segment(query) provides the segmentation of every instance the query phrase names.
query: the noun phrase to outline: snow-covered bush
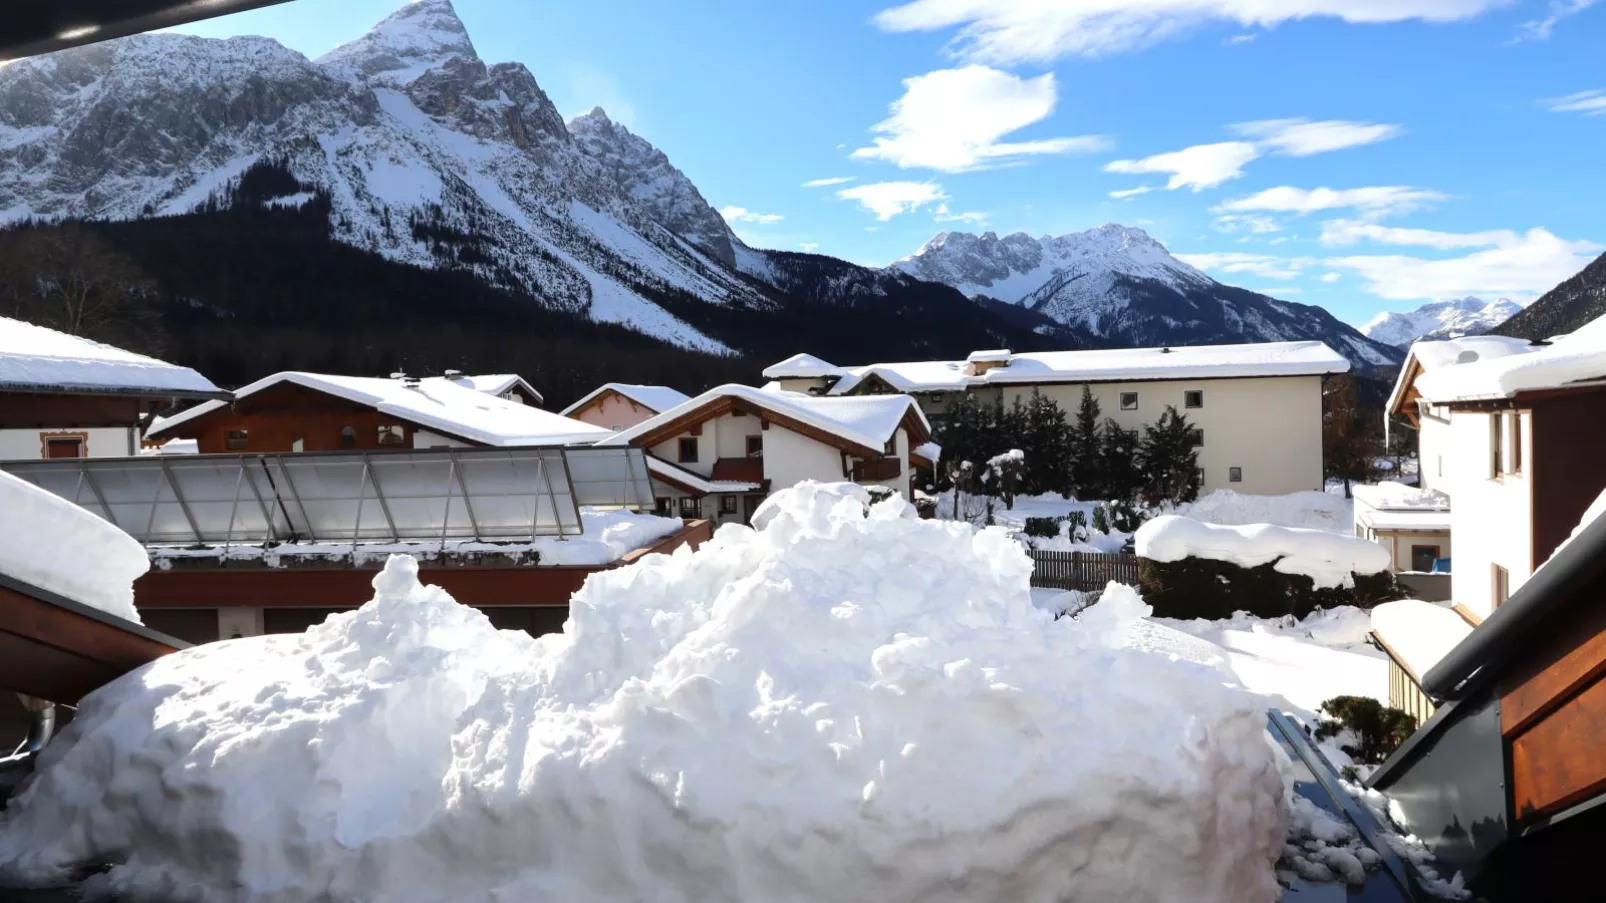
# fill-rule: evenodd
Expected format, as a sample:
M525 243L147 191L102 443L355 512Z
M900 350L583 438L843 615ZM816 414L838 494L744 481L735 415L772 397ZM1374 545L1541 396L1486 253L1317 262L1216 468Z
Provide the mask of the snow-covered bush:
M1319 710L1322 718L1315 731L1317 741L1339 738L1341 749L1359 763L1379 765L1417 730L1416 718L1405 711L1385 706L1375 698L1358 696L1338 696L1323 702Z
M111 866L91 881L98 891L176 901L370 900L391 903L515 900L729 902L748 901L1272 901L1288 813L1258 698L1225 684L1218 669L1146 651L1136 625L1149 610L1130 588L1112 585L1093 609L1059 620L1031 603L1029 558L1004 532L918 518L900 497L873 505L859 486L805 483L770 497L748 526L723 525L709 543L592 576L573 598L565 633L538 638L494 630L483 615L418 582L415 561L398 555L374 581L374 601L302 633L209 644L159 659L86 697L73 723L45 751L34 779L0 817L0 884L54 882L86 866Z

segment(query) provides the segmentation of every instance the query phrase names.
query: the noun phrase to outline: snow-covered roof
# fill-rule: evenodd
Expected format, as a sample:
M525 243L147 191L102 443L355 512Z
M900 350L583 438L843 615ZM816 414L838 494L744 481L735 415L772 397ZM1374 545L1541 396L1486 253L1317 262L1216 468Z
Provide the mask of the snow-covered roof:
M1419 679L1473 630L1472 626L1451 608L1415 599L1380 604L1372 609L1372 630L1390 651Z
M966 361L929 361L874 364L846 369L846 375L828 392L832 395L845 395L870 376L877 376L901 392L953 391L982 385L1093 381L1124 381L1317 375L1348 372L1351 363L1320 341L1248 344L1012 353L1004 351L973 352ZM967 375L970 363L1003 363L977 375Z
M614 383L605 383L564 409L561 413L566 416L581 409L598 397L609 391L619 394L656 413L660 413L683 403L690 398L686 394L667 386Z
M271 375L239 389L236 396L240 401L268 388L290 383L345 399L429 429L488 446L509 447L544 445L587 444L611 434L608 430L468 387L449 377L427 377L413 382L394 378L354 377L289 371ZM213 400L167 418L147 436L170 433L178 426L222 408L226 403Z
M1421 376L1447 366L1458 366L1465 363L1493 360L1537 351L1542 347L1523 339L1501 336L1481 335L1445 340L1415 342L1411 345L1388 403L1386 410L1392 413L1398 411L1408 387Z
M911 454L934 464L941 460L941 446L934 442L927 442L916 446L911 449Z
M490 374L474 375L456 373L445 377L469 388L492 395L501 395L516 387L531 395L539 402L544 401L544 396L519 374Z
M1385 481L1377 484L1361 484L1353 486L1352 495L1357 502L1375 509L1405 510L1450 511L1451 501L1448 494L1439 490L1421 488L1392 481Z
M649 473L706 494L748 492L762 490L762 483L712 480L650 454L646 456Z
M801 353L787 358L765 369L761 374L767 379L824 377L841 376L845 374L846 370L811 354Z
M0 317L0 389L16 391L58 391L91 393L218 396L226 393L194 370L15 319Z
M1376 530L1407 532L1417 531L1426 532L1448 532L1451 528L1450 514L1448 510L1421 510L1417 511L1378 509L1364 509L1358 507L1356 516L1359 522Z
M880 448L892 437L898 427L911 412L929 432L930 425L912 398L905 395L887 395L844 397L818 397L797 393L767 391L745 385L727 384L710 390L646 421L609 436L598 445L628 445L636 438L650 433L718 399L734 398L801 422L867 448Z
M1521 392L1556 388L1606 379L1606 317L1601 317L1547 346L1539 346L1525 353L1508 353L1491 357L1480 354L1477 359L1464 360L1424 372L1416 381L1418 391L1429 401L1442 402L1511 397Z

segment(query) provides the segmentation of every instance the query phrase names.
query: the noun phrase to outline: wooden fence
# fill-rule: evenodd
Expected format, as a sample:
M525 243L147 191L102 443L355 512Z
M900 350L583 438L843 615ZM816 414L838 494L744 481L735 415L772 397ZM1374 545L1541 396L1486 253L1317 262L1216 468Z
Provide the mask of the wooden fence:
M1030 585L1038 587L1084 591L1102 590L1108 582L1113 581L1135 586L1138 581L1139 560L1136 555L1113 553L1060 552L1033 550L1028 553L1035 563Z

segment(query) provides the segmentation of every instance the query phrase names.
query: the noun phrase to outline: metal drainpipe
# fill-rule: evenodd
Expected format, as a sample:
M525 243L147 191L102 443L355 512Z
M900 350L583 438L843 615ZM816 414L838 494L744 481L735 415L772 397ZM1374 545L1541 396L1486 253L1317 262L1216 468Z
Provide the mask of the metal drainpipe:
M30 765L34 759L52 738L55 732L56 722L56 708L55 703L18 693L18 699L27 710L33 714L24 751L0 759L0 768L10 768L26 763Z

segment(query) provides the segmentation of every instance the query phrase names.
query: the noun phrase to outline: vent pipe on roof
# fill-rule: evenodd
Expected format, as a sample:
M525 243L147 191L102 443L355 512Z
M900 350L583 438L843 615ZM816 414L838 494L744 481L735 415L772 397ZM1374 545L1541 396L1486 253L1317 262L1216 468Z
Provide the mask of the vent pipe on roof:
M1160 349L1160 353L1165 354L1173 353L1171 348L1167 347L1163 347Z
M443 372L444 377L451 379L455 379L463 376L463 372L455 369L448 369Z

